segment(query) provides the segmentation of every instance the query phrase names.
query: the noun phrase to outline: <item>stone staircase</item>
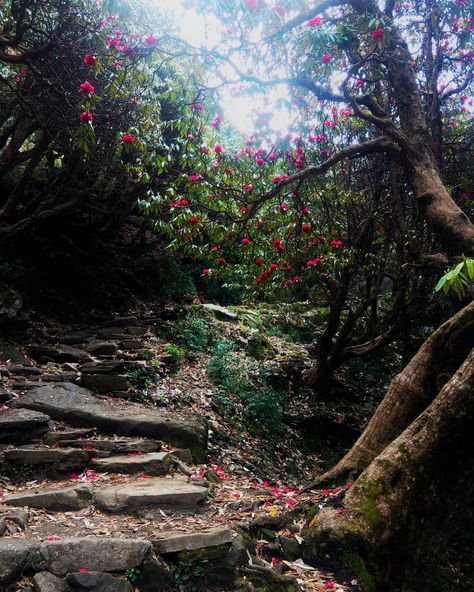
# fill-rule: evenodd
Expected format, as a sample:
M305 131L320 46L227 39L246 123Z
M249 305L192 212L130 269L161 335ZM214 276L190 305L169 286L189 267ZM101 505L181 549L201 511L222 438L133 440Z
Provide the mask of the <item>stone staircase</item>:
M190 413L177 414L164 411L149 399L141 401L130 377L145 376L148 381L159 381L166 369L167 355L157 334L160 319L150 315L142 317L119 317L99 325L46 331L43 342L30 346L26 354L0 366L0 405L4 404L0 417L0 592L178 592L212 591L219 592L298 592L302 590L295 578L269 566L256 555L263 531L273 540L271 521L254 529L257 546L248 531L230 527L212 504L216 477L197 465L206 461L208 449L208 424L202 416ZM295 538L285 537L297 546Z

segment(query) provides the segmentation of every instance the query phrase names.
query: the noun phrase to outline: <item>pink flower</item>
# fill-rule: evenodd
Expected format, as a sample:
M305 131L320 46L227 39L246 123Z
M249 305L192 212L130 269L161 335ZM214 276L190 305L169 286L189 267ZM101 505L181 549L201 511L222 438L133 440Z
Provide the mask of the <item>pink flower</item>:
M259 158L255 159L257 160L255 161L258 166L261 166L265 164L264 158L263 160L260 156Z
M252 189L252 185L250 184L248 184L243 186L243 191L246 192L251 190Z
M327 582L324 586L323 588L326 589L334 589L335 587L334 583L330 582Z
M333 246L338 247L343 246L343 242L339 240L331 240L329 244Z
M241 240L241 244L243 245L247 245L251 243L249 242L251 242L249 238L244 238Z
M471 195L469 193L465 192L460 195L460 199L464 201L469 201L471 199Z
M93 55L89 54L86 54L84 57L84 64L88 66L88 67L92 67L96 65L96 59Z
M375 41L380 41L383 39L384 35L384 30L381 28L379 28L371 32L371 38Z
M214 148L214 152L217 154L222 153L223 149L221 145L220 144L216 144Z
M86 81L80 85L80 91L82 94L86 94L92 95L94 92L94 87L90 82Z
M268 157L268 160L272 162L276 159L276 155L274 153L270 153Z
M279 211L283 213L287 211L288 209L288 205L285 203L281 203L279 206Z
M309 267L314 267L321 263L322 262L321 258L318 258L318 257L310 261L309 259L307 262L306 267L311 268Z
M145 37L145 42L148 47L152 47L152 46L156 45L157 41L151 34L150 34Z
M203 146L202 146L199 151L201 154L205 154L208 155L209 153L209 149L207 147Z
M207 268L202 270L202 275L210 275L211 273L211 269L209 268Z
M122 142L125 144L131 144L135 142L136 138L132 134L126 133L122 135Z
M46 539L49 541L56 541L60 539L56 536L51 536Z
M252 14L256 12L258 10L259 2L258 0L243 0L246 7Z
M214 128L217 129L219 129L220 125L221 125L222 121L221 117L217 114L214 117L214 118L210 125Z
M321 61L323 64L327 64L331 61L332 57L330 54L325 53L322 57Z
M92 123L93 119L92 115L89 111L85 111L80 114L80 119L81 123Z
M307 22L307 26L314 28L315 27L320 27L322 24L322 20L319 16L315 16Z
M202 175L198 173L188 175L189 181L194 182L201 182L203 179Z

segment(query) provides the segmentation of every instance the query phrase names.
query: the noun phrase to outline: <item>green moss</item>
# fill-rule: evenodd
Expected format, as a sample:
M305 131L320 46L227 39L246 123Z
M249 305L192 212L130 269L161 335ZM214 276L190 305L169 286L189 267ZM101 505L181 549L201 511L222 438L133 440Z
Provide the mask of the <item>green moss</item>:
M399 452L407 457L407 458L410 457L410 453L408 449L405 445L401 444L398 447Z
M376 592L376 588L373 576L369 572L362 557L356 553L352 552L346 552L343 556L343 561L348 570L350 570L356 577L359 584L361 584L365 592Z
M379 507L378 503L383 495L383 487L381 482L366 482L362 484L362 504L356 514L361 518L370 526L375 529L383 527L385 523L385 518Z

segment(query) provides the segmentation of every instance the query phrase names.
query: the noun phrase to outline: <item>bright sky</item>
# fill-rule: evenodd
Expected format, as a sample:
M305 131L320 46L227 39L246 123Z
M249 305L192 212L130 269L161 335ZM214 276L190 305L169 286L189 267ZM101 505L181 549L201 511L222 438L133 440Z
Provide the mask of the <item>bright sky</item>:
M232 95L229 87L220 91L222 109L224 117L239 130L244 134L248 134L255 128L253 114L256 108L273 113L269 126L276 132L286 133L292 120L287 109L276 108L275 104L278 99L287 97L286 87L279 87L266 94L267 102L261 97L254 95L250 97L243 96L237 97ZM180 30L180 34L185 41L196 46L205 47L217 42L220 38L221 23L208 17L204 18L193 10L183 8L183 0L151 0L161 9L168 12L168 14L174 17Z

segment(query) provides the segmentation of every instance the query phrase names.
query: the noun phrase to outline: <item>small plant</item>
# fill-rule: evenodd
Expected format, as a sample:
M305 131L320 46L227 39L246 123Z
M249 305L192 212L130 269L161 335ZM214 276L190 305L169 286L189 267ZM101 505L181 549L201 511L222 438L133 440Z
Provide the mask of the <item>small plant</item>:
M180 344L184 347L192 351L201 352L207 349L209 341L207 326L204 320L197 317L189 313L179 324L179 335L178 339Z
M131 582L136 582L140 574L141 573L139 568L138 567L134 567L128 569L124 572L127 579Z
M176 373L179 369L182 362L185 356L185 353L181 347L171 344L166 347L165 351L170 357L166 365L171 373Z
M436 293L442 290L446 296L451 290L455 293L459 300L461 300L466 297L468 290L474 285L474 259L463 257L461 262L451 269L444 275L439 280L435 288Z
M190 561L180 561L170 567L177 585L181 585L192 582L204 576L204 565L202 565L208 561L204 560L198 563ZM190 590L196 590L197 588L194 584Z

